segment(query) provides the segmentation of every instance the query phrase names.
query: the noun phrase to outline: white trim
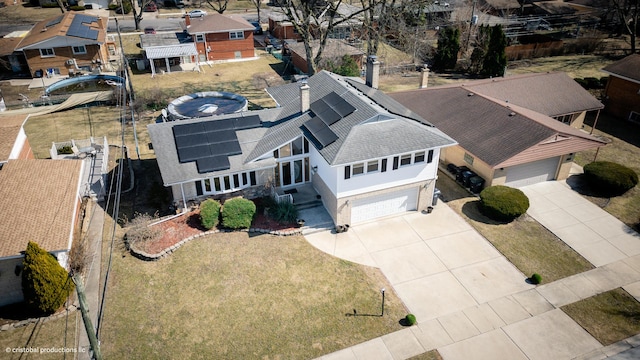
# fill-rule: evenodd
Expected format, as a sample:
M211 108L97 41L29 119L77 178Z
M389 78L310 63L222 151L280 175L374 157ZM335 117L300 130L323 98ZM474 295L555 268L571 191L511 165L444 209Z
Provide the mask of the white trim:
M47 58L56 57L54 48L41 48L37 50L39 50L40 56L42 58ZM51 50L51 54L43 54L43 50Z

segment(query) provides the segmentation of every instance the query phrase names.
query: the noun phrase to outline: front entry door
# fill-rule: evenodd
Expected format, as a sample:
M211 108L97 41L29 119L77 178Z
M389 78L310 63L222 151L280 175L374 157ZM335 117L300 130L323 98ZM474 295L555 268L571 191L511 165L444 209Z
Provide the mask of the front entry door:
M308 170L305 169L308 168L308 158L300 159L289 161L285 161L280 163L280 169L281 183L283 187L285 187L304 183L308 175Z

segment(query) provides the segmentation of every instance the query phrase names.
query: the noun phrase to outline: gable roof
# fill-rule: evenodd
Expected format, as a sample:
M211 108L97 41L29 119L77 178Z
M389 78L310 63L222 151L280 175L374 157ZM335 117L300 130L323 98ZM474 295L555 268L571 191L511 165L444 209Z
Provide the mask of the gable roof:
M0 162L8 160L24 123L29 115L13 115L11 116L0 116Z
M326 39L326 44L323 53L324 59L328 59L341 57L345 55L358 55L363 56L364 52L357 48L350 45L346 41L335 39ZM303 41L286 45L291 51L299 55L301 58L306 59L305 49ZM310 44L314 54L317 54L320 44L320 40L312 40Z
M36 49L43 47L53 47L70 46L80 44L103 44L106 39L106 31L108 18L88 15L71 11L64 14L49 18L35 24L27 36L25 36L15 50Z
M572 140L573 144L566 141L562 146L549 152L534 154L529 159L549 157L551 152L557 156L603 145L604 142L549 117L516 105L484 96L463 86L453 87L450 86L394 93L389 96L420 114L446 133L458 141L461 147L494 168L519 164L514 157L542 143L559 139ZM567 151L570 147L575 150Z
M471 81L460 84L450 85L455 87L462 86L477 93L529 109L551 117L593 110L601 109L605 106L565 73L559 72L553 73L537 73L516 75Z
M218 33L234 31L254 30L256 28L245 19L240 16L226 15L215 13L214 14L208 15L202 17L190 19L190 24L187 28L187 32L191 35L198 33Z
M622 59L607 66L602 69L604 72L609 74L613 76L619 77L632 82L640 83L640 54L632 54Z
M336 121L325 126L337 137L332 142L319 145L314 134L310 133L307 126L308 121L322 119L322 113L316 114L312 110L300 113L300 83L292 83L266 89L280 107L221 116L148 125L149 134L153 143L164 184L169 185L237 172L275 166L275 159L270 156L272 151L304 134L323 157L332 166L425 149L455 145L455 141L430 124L396 115L388 111L349 83L345 78L322 70L308 79L311 105L322 99L333 98L349 109ZM229 169L200 174L194 162L180 163L174 135L172 128L178 125L204 122L213 127L217 121L240 116L260 116L261 127L235 131L242 153L228 156ZM388 98L387 103L393 103L400 107L396 102ZM383 93L377 93L378 100L383 97Z
M11 224L11 226L0 226L0 257L17 256L26 249L28 241L34 241L49 252L58 251L64 251L70 249L77 204L81 173L83 162L79 160L10 160L0 171L0 216L5 224Z

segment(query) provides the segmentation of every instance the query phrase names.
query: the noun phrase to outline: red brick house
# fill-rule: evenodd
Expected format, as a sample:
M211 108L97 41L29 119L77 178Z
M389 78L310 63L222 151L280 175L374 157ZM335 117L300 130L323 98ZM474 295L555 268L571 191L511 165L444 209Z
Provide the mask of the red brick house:
M115 49L114 43L108 41L106 32L108 19L74 12L65 12L67 13L38 22L14 49L23 52L32 76L41 75L41 71L64 75L70 75L83 71L88 72L101 69L110 62L109 49Z
M605 96L603 101L605 104L605 111L615 116L635 122L640 122L640 54L634 54L607 66L601 70L610 75L605 90Z
M187 33L192 37L197 49L199 62L212 61L219 61L249 59L255 58L254 41L253 36L254 26L240 16L226 15L222 15L217 13L193 19L187 16L185 22Z

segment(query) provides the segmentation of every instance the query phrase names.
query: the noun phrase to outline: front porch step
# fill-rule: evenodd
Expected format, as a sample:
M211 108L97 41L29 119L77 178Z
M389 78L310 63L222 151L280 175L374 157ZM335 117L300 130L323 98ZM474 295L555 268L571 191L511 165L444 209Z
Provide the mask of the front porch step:
M299 211L302 210L311 208L319 206L322 206L322 201L320 200L314 200L312 201L308 201L300 203L295 203L294 201L294 204Z

